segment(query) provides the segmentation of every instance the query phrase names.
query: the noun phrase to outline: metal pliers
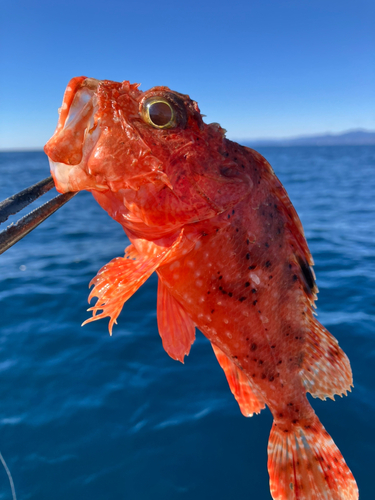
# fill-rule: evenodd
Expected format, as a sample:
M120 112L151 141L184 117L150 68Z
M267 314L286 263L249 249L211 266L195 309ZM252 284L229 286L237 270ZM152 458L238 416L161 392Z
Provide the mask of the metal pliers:
M59 195L20 219L16 223L11 225L0 233L0 255L25 236L77 194L76 192L69 192ZM54 187L53 177L49 177L0 202L0 224L6 221L8 217L17 213Z

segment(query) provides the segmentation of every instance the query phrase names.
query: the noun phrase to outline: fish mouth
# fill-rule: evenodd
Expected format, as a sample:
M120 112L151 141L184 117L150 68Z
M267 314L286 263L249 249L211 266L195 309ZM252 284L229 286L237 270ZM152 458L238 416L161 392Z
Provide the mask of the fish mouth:
M101 81L92 78L76 77L69 82L65 92L62 105L59 111L59 120L54 134L45 146L44 150L48 157L52 174L57 190L62 193L81 190L80 181L84 175L88 160L96 145L100 136L100 120L97 116L98 106L97 90Z

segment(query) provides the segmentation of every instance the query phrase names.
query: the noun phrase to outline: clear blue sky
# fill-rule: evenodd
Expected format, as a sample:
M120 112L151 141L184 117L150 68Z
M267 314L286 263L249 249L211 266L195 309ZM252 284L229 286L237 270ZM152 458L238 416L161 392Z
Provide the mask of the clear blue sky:
M375 2L371 0L259 0L237 1L207 0L180 1L154 0L132 1L106 0L85 2L78 0L3 0L0 9L1 58L0 63L0 149L41 147L53 133L65 86L71 77L81 75L102 79L140 81L144 90L155 85L166 85L197 100L208 122L218 122L228 130L228 137L233 139L284 137L330 131L337 132L355 128L375 129Z

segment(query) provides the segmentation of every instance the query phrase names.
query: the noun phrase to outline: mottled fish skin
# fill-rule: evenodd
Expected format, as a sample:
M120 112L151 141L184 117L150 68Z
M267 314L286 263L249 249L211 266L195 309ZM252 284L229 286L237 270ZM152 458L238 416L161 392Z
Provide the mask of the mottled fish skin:
M156 271L159 278L157 315L159 332L165 349L174 359L183 361L194 341L196 326L208 338L243 414L250 416L268 406L274 418L268 449L268 464L271 494L275 500L354 500L359 497L356 483L340 452L318 419L306 397L306 392L322 399L351 391L352 376L349 362L336 340L315 318L313 313L317 290L311 257L300 221L283 187L266 160L257 152L227 140L223 129L218 124L204 124L197 104L185 95L160 86L142 93L136 84L111 82L77 77L67 87L56 132L45 148L58 191L90 190L101 206L122 225L131 242L124 257L118 257L102 268L94 279L90 298L97 298L90 321L110 316L110 333L126 300Z

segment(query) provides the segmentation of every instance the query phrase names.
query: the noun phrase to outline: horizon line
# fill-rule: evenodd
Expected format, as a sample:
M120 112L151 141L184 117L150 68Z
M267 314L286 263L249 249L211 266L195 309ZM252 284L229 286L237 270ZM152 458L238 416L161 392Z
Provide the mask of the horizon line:
M303 139L311 139L325 137L340 137L340 136L352 133L360 132L368 134L375 134L375 130L371 130L363 128L357 128L355 129L348 129L344 131L340 132L324 132L312 134L307 134L294 136L272 137L267 138L263 137L253 138L233 138L228 140L236 142L260 143L265 142L276 142L291 141ZM13 152L40 152L44 150L44 146L32 146L30 147L9 147L11 148L4 147L0 147L0 153ZM359 145L357 144L345 144L348 145ZM335 144L331 144L331 146L335 146ZM288 147L290 145L282 145Z

